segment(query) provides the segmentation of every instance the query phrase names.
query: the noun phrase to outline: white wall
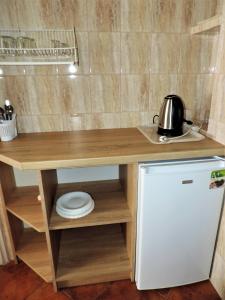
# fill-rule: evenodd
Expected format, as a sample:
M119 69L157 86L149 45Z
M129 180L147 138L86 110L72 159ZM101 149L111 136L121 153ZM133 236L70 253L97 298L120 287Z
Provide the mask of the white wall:
M118 166L103 166L101 167L80 168L62 169L58 169L57 171L58 179L59 183L82 182L83 181L108 180L106 179L118 179ZM31 170L23 171L16 169L14 169L14 172L17 186L23 186L36 185L38 184L37 173L36 171L29 171Z

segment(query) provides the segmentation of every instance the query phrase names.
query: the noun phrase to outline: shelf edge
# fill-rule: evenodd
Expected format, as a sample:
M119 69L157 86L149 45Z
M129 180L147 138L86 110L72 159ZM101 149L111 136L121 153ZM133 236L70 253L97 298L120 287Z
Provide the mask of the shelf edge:
M33 270L37 275L41 277L44 281L48 283L52 282L52 278L50 270L50 261L49 264L49 274L47 274L42 272L41 273L39 269L35 267L35 264L38 262L34 260L34 263L31 262L32 260L30 255L31 249L24 249L28 247L27 246L26 240L29 234L31 236L29 237L36 240L36 237L34 239L34 236L39 236L39 238L42 234L43 238L43 241L41 237L41 242L39 240L39 243L43 243L45 244L44 237L44 233L41 233L35 232L31 229L27 228L29 229L25 229L20 242L17 251L16 249L16 253L17 257ZM29 241L29 246L31 246L34 241ZM46 245L45 253L47 256L47 243ZM33 243L33 247L37 249L35 245Z
M201 33L209 30L221 25L222 21L222 16L219 14L207 19L200 22L195 26L191 27L190 32L192 35L195 34Z
M24 218L19 215L20 214L15 213L15 211L6 206L7 211L11 213L13 215L19 219L23 222L30 226L31 227L36 231L40 233L45 233L45 231L44 227L39 227L39 228L35 226Z
M131 222L132 218L130 215L129 217L125 218L118 219L114 221L102 221L90 223L86 225L69 225L63 226L51 225L49 226L49 230L53 231L58 230L62 230L80 228L96 226L106 225L115 224L127 223Z

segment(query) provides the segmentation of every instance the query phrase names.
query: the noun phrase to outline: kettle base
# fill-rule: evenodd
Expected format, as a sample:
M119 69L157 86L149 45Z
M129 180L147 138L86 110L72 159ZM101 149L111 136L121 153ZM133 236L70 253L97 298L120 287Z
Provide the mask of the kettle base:
M183 135L183 130L182 128L176 129L166 129L158 127L158 129L157 133L160 135L170 137L174 137Z

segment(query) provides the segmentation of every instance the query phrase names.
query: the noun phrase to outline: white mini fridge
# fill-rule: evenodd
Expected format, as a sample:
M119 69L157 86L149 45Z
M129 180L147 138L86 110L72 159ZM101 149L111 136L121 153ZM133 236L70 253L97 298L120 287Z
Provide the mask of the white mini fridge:
M216 239L223 201L225 177L225 161L221 158L214 157L192 160L143 163L139 165L139 183L138 200L137 233L136 264L136 273L135 277L137 288L141 290L164 288L188 284L208 279L210 274Z

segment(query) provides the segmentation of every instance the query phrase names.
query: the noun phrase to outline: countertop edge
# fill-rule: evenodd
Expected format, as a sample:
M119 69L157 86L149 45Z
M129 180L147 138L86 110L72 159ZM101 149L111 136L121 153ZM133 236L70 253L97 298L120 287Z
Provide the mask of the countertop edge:
M144 135L136 128L123 128L121 129L107 129L87 131L67 132L61 132L30 134L22 134L14 141L0 145L0 161L13 167L23 170L43 170L63 168L83 167L107 165L132 164L149 161L164 160L168 160L205 157L210 156L225 156L225 146L215 141L211 138L206 137L206 139L198 142L178 143L174 143L163 145L157 145L150 143Z
M21 170L45 170L52 169L78 167L82 167L106 165L111 165L126 164L137 163L146 161L165 160L181 159L202 157L218 155L221 156L225 155L225 149L222 147L218 148L196 150L174 151L162 153L161 152L148 154L141 154L122 156L101 157L97 158L72 159L66 160L48 160L25 162L18 162L14 160L7 157L2 156L0 157L1 161L12 166ZM45 167L42 166L45 165Z

